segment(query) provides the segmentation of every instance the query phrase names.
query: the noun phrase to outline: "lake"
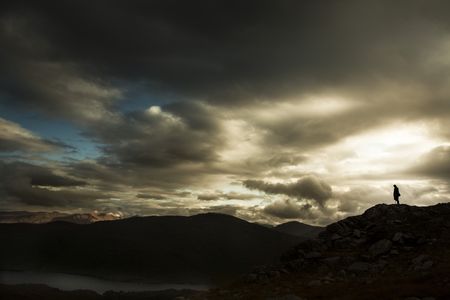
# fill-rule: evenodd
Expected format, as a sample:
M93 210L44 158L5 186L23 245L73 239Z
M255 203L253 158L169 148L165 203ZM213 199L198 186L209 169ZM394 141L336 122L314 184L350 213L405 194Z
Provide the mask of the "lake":
M183 289L200 290L206 290L211 286L198 284L156 284L133 282L125 282L105 280L93 277L60 273L33 272L29 271L0 271L0 283L7 284L43 284L63 290L70 290L85 289L94 291L99 293L103 293L108 290L129 292L148 291L154 291L170 289L174 289L179 290Z

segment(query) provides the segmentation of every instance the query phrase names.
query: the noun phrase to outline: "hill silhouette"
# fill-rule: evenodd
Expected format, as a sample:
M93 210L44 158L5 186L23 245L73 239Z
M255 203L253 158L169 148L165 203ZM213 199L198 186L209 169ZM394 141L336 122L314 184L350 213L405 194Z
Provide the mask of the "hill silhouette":
M274 227L275 230L281 232L296 236L303 237L301 238L309 239L317 237L319 233L323 231L324 227L308 225L297 221L290 221L292 222L283 223L278 225Z
M197 298L222 299L343 299L450 299L450 203L424 207L380 204L369 209L361 215L350 217L327 226L318 238L302 242L288 251L283 256L282 263L256 268L242 279L227 287L214 290Z
M31 270L91 275L100 277L124 280L138 280L152 282L161 282L204 283L225 281L251 269L256 265L265 264L277 261L281 254L299 242L299 238L272 230L228 215L208 213L189 217L175 216L140 217L82 225L65 222L56 222L44 224L0 224L0 239L3 244L0 248L1 270Z

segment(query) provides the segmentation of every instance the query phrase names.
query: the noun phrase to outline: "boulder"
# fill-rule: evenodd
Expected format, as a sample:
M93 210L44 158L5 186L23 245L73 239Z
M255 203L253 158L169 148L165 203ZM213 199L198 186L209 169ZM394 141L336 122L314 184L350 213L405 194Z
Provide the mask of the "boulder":
M323 255L319 252L313 251L311 252L309 252L305 254L305 258L308 259L314 259L319 258Z
M389 252L392 246L392 242L390 240L386 239L382 239L375 243L369 248L369 252L372 257L377 257L377 256L385 254Z
M348 267L348 271L359 273L360 272L365 272L369 271L371 266L370 264L365 262L358 261L353 263Z
M392 240L394 242L402 242L403 238L403 233L401 232L396 232L393 237Z
M292 294L288 294L288 295L277 296L266 298L266 300L304 300L304 298L301 298L297 296Z

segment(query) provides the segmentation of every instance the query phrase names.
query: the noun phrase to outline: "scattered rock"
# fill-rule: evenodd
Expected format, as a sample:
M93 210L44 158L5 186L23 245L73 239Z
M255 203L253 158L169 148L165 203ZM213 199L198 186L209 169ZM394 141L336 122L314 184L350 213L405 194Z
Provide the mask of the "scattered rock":
M371 266L369 263L363 262L358 261L351 264L348 268L349 271L354 272L365 272L369 271L369 270Z
M413 259L412 262L413 265L417 265L421 264L429 258L429 256L424 254L420 255Z
M323 262L327 264L333 265L338 263L341 259L341 257L339 256L332 256L334 257L329 257L322 259L322 263Z
M353 236L357 238L360 238L361 236L361 231L357 229L354 229L353 232Z
M313 251L315 252L310 252L305 254L305 258L308 259L314 259L319 258L323 255L319 252Z
M423 254L418 256L412 260L412 269L415 270L426 270L431 268L434 264L433 262L428 255Z
M403 238L403 233L401 232L396 232L393 237L392 240L394 242L402 242Z
M385 254L390 250L392 246L392 242L390 240L386 239L381 239L383 240L380 240L374 244L369 248L369 254L370 252L371 256L376 257L380 255Z
M245 281L250 283L258 281L257 280L257 275L253 273L250 273L252 274L248 274L245 278Z
M434 263L432 262L434 261L429 260L425 262L424 262L421 267L422 270L426 270L432 267Z
M287 294L289 295L277 296L266 298L266 300L305 300L305 299L292 294Z
M309 281L307 285L310 286L318 286L322 285L322 284L321 280L320 280L316 279L318 280L313 280Z
M331 240L334 241L339 239L342 238L339 234L335 233L331 236Z

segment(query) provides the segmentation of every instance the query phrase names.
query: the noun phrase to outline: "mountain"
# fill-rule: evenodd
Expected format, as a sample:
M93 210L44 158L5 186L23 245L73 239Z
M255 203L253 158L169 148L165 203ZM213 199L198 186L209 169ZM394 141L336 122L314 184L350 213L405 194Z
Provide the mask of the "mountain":
M307 239L309 239L317 237L319 233L323 231L325 229L322 227L309 225L296 221L292 221L286 223L280 224L274 227L275 230L281 232L292 235Z
M16 211L0 211L0 223L28 223L39 224L52 222L57 221L63 221L80 224L87 224L100 221L107 221L119 219L122 217L118 214L110 213L86 213L70 214L58 212L38 212Z
M335 299L339 300L356 299L450 299L450 203L445 203L427 207L379 204L369 209L361 215L350 217L330 225L315 239L302 242L285 253L281 263L258 267L231 285L210 291L194 299L290 299L294 300Z
M64 222L55 222L43 224L0 224L0 238L2 245L0 249L1 269L47 271L89 275L122 280L139 280L153 282L163 282L202 283L224 281L250 271L254 266L276 262L282 254L301 240L297 237L285 234L227 215L209 213L188 217L170 216L137 217L105 222L98 222L83 225Z
M112 291L108 291L102 294L97 293L89 290L77 290L65 291L44 285L30 284L26 284L8 285L0 283L0 295L2 300L34 300L38 299L53 300L128 300L126 299L135 300L166 300L189 299L198 292L190 290L169 290L155 291L133 292L125 292L121 291L117 292Z

